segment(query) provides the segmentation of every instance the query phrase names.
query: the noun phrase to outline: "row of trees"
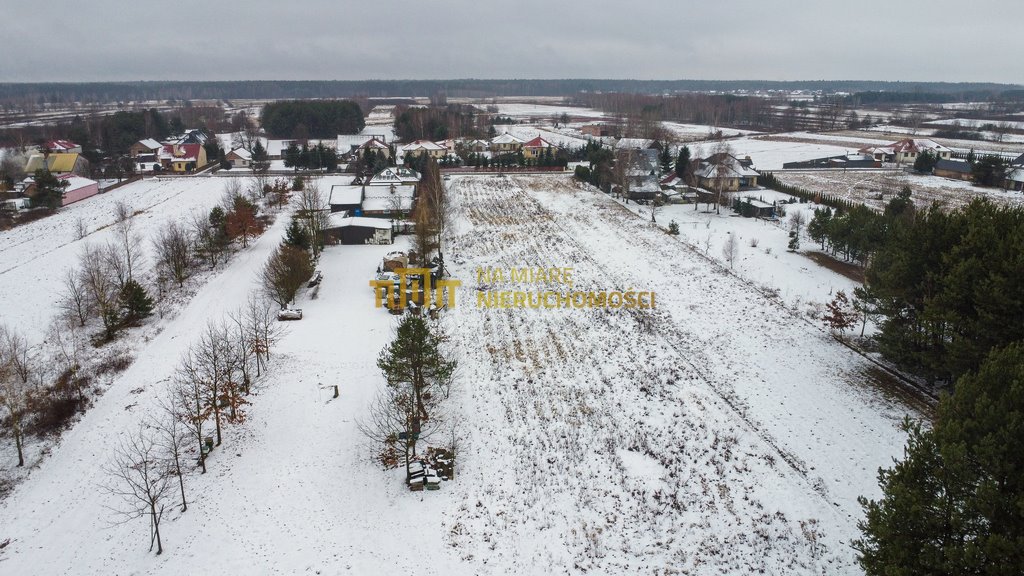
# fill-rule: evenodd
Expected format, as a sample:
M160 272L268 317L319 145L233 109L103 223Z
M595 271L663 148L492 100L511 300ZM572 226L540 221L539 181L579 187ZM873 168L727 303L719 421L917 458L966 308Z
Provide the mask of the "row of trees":
M978 367L990 350L1003 347L1024 337L1024 288L1017 273L1024 258L1024 208L1009 206L997 206L983 199L975 200L965 208L949 211L935 205L922 211L913 205L910 188L904 188L880 214L862 207L844 210L818 209L807 227L807 234L825 249L865 266L865 286L857 291L856 305L867 313L881 316L880 329L876 337L881 353L901 367L925 377L930 381L950 383Z
M299 169L309 169L333 171L337 169L339 160L336 150L332 147L319 143L313 146L304 143L300 146L293 142L283 153L284 166Z
M163 552L160 526L165 512L169 507L179 505L181 512L187 511L186 477L191 459L202 473L207 472L207 459L214 447L222 445L225 426L243 422L253 387L266 372L272 347L281 334L272 302L254 293L241 308L227 315L226 320L209 322L198 338L183 355L155 410L134 428L122 434L105 469L107 479L102 488L115 499L114 512L123 522L145 517L150 529L150 551L155 547L158 555Z

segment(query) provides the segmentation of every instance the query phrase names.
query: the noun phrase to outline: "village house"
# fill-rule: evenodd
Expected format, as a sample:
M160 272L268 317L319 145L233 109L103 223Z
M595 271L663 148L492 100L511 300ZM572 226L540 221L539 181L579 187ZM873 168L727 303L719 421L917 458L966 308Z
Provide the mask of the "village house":
M558 148L541 137L538 136L522 144L523 157L528 160L541 158L546 154L554 155L557 152Z
M61 206L64 206L94 196L99 193L98 182L93 180L72 174L67 174L58 176L58 180L66 183L63 193ZM30 177L25 180L24 194L29 198L33 198L36 192L36 188L34 179Z
M207 164L206 152L204 148L201 144L196 143L194 144L164 144L158 156L161 165L163 169L178 173L189 173L201 168Z
M387 186L366 186L362 191L362 198L361 208L363 216L397 219L406 217L410 214L414 206L415 198L415 186L392 184Z
M490 140L490 148L492 152L497 155L506 154L514 154L519 152L524 144L523 140L506 132Z
M1004 186L1007 190L1024 191L1024 153L1021 156L1012 161L1007 170L1004 182Z
M75 174L83 177L88 175L90 169L89 162L80 153L52 153L48 154L32 154L28 159L25 170L29 174L34 174L36 170L45 168L46 170L55 175Z
M366 184L374 186L380 185L401 184L410 184L415 185L420 181L421 175L416 171L410 168L403 166L386 167L366 181Z
M863 148L857 151L862 154L869 154L875 161L900 164L907 163L913 163L922 152L929 151L940 159L950 159L952 152L949 148L945 147L930 139L917 139L907 138L885 146L873 146Z
M370 151L389 159L391 158L391 148L381 139L374 137L362 144L356 149L355 154L361 159L366 152Z
M412 158L424 155L437 160L445 157L448 153L447 148L429 140L417 140L400 148L403 158Z
M225 160L230 163L232 168L249 168L252 160L251 152L241 147L232 150L225 155Z
M153 139L144 139L132 144L129 150L129 155L134 159L143 156L157 155L164 145Z
M64 153L82 153L83 151L82 146L71 141L67 140L51 140L44 143L41 150L47 150L51 152Z
M719 153L699 161L694 172L694 177L698 186L709 190L718 190L720 186L722 190L732 192L757 187L757 179L760 174L752 168L751 160L747 157L741 161L728 153Z

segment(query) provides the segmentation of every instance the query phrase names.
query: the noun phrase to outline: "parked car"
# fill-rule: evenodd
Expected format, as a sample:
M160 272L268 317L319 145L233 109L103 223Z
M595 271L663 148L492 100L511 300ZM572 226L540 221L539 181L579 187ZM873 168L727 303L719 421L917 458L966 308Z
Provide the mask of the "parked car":
M282 309L278 314L278 320L281 321L302 320L302 309Z

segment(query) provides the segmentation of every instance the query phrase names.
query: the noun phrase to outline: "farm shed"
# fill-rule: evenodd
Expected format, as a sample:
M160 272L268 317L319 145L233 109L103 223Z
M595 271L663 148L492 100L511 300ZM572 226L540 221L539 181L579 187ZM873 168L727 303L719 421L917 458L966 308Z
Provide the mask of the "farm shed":
M389 244L393 242L391 225L389 221L377 218L355 217L349 217L341 213L331 214L328 227L324 231L325 238L328 243L353 244Z

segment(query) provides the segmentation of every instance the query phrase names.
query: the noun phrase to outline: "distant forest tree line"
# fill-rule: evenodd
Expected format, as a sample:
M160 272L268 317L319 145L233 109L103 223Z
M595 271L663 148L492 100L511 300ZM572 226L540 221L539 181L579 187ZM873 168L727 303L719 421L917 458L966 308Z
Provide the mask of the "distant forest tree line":
M358 104L351 100L290 100L269 103L264 106L261 121L263 127L269 137L284 138L292 138L303 140L310 138L334 138L340 134L358 134L365 125L364 115Z
M7 110L29 106L81 103L103 103L182 100L346 98L375 97L425 97L444 92L448 97L553 96L570 96L583 92L611 92L657 94L677 92L726 92L740 90L800 90L849 93L876 92L881 99L892 93L916 95L918 103L936 93L949 95L950 100L984 101L1008 91L1021 92L1022 86L992 83L897 82L873 81L652 80L566 79L540 80L508 79L456 79L448 80L283 81L221 81L193 82L171 81L71 83L0 83L0 108ZM869 102L863 96L859 102Z
M491 114L482 112L474 106L450 104L444 107L409 107L401 106L396 110L395 133L398 138L411 141L421 139L437 141L453 138L485 138L495 133L491 121Z

